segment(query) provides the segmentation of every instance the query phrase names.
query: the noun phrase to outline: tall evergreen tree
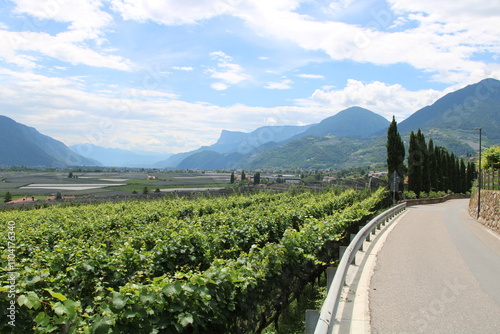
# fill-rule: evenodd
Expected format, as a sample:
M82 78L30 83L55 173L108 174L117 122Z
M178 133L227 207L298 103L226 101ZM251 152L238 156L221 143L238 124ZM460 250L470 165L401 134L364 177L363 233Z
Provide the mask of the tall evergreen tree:
M460 183L461 181L460 188L460 193L464 193L464 195L467 191L467 180L466 167L465 163L463 159L460 159Z
M413 130L410 135L409 151L408 162L408 190L413 191L420 198L421 186L421 153L418 148L417 138Z
M428 156L429 164L428 162L429 173L429 177L430 189L436 191L438 188L438 170L437 151L434 146L434 144L432 138L429 139L428 150Z
M444 186L443 181L443 169L441 164L442 162L442 151L441 147L437 146L435 146L434 151L434 156L436 163L436 186L435 191L442 191Z
M467 164L467 180L466 191L471 191L474 179L475 179L474 175L475 175L475 164L469 161Z
M420 151L421 173L421 191L426 192L430 192L430 178L429 153L424 134L419 129L417 133L417 138L418 150Z
M256 172L254 175L254 184L256 185L260 184L260 172Z
M449 176L449 189L453 192L457 192L457 176L456 169L455 154L452 152L449 156L448 164Z
M387 142L386 146L387 152L387 163L389 175L391 177L395 170L398 174L400 179L399 189L402 190L404 181L405 173L404 161L405 157L405 147L397 128L397 124L394 115L392 121L388 129L387 136Z
M443 191L448 191L450 188L450 172L448 167L449 163L449 155L446 149L444 148L440 148L440 152L441 152L439 165L442 173L442 185L440 190Z
M235 176L234 172L235 171L231 172L230 179L230 184L234 184L235 180Z

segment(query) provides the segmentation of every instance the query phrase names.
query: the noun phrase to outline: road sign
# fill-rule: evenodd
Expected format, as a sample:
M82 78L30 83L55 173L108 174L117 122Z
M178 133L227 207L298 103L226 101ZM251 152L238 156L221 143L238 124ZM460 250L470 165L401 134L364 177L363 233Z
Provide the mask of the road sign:
M395 171L391 174L390 181L390 190L393 192L398 192L399 190L399 184L401 179L397 172Z

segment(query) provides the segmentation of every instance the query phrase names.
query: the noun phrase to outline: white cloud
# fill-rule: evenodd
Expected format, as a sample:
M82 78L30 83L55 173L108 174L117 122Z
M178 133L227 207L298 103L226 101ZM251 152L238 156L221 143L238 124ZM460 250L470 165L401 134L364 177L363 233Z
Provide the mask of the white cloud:
M124 96L129 96L133 97L137 99L152 98L159 98L165 100L171 100L178 99L179 95L177 94L167 93L160 91L153 90L139 89L131 88L127 88L122 90Z
M35 68L40 66L41 55L49 57L73 64L83 64L88 66L109 68L127 71L131 70L133 64L123 57L109 54L109 50L99 48L107 41L104 37L104 30L113 22L112 15L100 9L103 5L100 0L78 1L65 0L49 1L27 0L16 0L14 12L20 15L24 15L21 31L14 31L0 30L0 58L8 62L24 68ZM67 29L56 34L52 35L44 31L47 24L47 19L70 24Z
M176 66L172 67L172 69L180 71L192 71L195 69L192 67L186 67L188 66L184 67L183 67Z
M405 13L409 12L418 13L428 13L436 20L452 21L455 20L459 21L465 18L483 18L494 17L500 15L500 3L496 0L482 3L479 6L476 0L460 0L451 2L446 0L421 0L417 1L407 0L388 0L392 8L399 13Z
M307 79L322 79L326 78L322 75L312 74L299 74L295 76Z
M293 82L294 81L287 79L285 79L280 82L269 82L264 88L269 89L273 89L284 90L293 88L291 86L291 85Z
M493 65L473 60L475 55L483 52L500 53L498 22L500 18L500 5L497 0L479 5L473 0L458 0L451 3L444 0L425 0L421 1L405 0L389 0L390 10L385 9L371 13L373 19L368 28L331 20L321 20L299 13L300 0L281 0L277 1L257 0L251 2L241 1L200 1L196 2L172 1L166 2L115 0L113 5L125 18L139 20L149 20L168 25L193 23L219 15L231 15L241 19L259 35L281 40L290 41L307 50L322 50L334 60L350 60L380 64L407 63L418 69L434 73L436 80L447 82L474 81L496 73ZM352 8L351 1L342 1L335 7L336 11ZM413 28L398 31L390 30L396 27L404 28L404 23L414 22ZM361 4L355 4L358 9Z
M211 87L217 90L223 90L227 89L230 85L234 85L246 80L250 79L250 76L244 73L244 69L240 65L233 63L233 58L221 51L219 51L210 53L211 58L217 62L217 66L209 68L205 71L213 78L221 81L211 85Z
M23 55L24 52L35 52L66 62L73 64L82 64L90 66L101 67L127 71L131 70L132 66L130 61L120 56L102 54L87 47L81 46L77 43L65 41L57 36L53 36L43 32L16 32L0 30L0 58L10 63L26 68L34 68L39 66L36 57L29 55Z
M366 84L356 80L350 79L344 88L340 89L319 89L314 92L311 97L312 103L316 103L322 106L327 106L338 111L353 106L360 106L371 110L380 114L388 119L395 115L397 119L403 119L423 107L433 103L445 93L437 91L431 89L415 91L410 91L398 84L390 85L377 81ZM302 101L303 105L308 102Z
M445 82L474 81L497 73L494 64L486 64L473 58L478 54L485 53L500 54L498 22L500 18L500 5L497 0L479 4L474 0L458 0L451 2L444 0L388 0L390 8L370 12L373 19L365 27L336 21L338 12L368 10L369 2L359 2L347 0L332 3L329 7L312 1L309 6L318 6L317 10L325 15L316 17L300 14L301 0L255 0L251 1L233 0L203 0L195 1L173 0L166 1L146 0L109 0L110 8L127 20L134 20L139 22L150 21L167 26L193 24L222 15L230 15L240 19L257 34L264 37L291 42L306 50L324 51L332 60L349 60L379 64L389 64L406 63L418 69L435 74L433 79ZM42 18L49 18L71 23L68 39L100 38L103 27L110 23L111 17L102 10L102 2L97 0L78 2L78 9L71 11L68 5L70 0L60 0L61 6L47 10L45 2L34 0L18 0L18 10ZM238 65L227 63L226 70L212 70L213 76L228 86L246 79ZM19 59L18 63L29 63L29 59Z
M211 87L215 90L221 91L226 90L229 88L228 85L225 84L221 82L218 82L211 84Z
M123 16L125 20L145 21L150 20L159 24L170 25L193 24L198 21L211 18L218 15L226 14L232 10L232 1L237 3L240 1L217 0L177 1L173 0L169 1L139 0L111 0L112 8Z
M83 41L89 39L100 41L102 33L101 29L112 22L112 16L100 8L104 5L100 0L80 1L64 0L50 1L28 0L15 0L16 5L15 10L17 13L26 14L41 20L54 20L60 22L66 22L70 23L68 31L59 34L59 38L71 42ZM31 21L30 24L35 31L39 30L35 21Z

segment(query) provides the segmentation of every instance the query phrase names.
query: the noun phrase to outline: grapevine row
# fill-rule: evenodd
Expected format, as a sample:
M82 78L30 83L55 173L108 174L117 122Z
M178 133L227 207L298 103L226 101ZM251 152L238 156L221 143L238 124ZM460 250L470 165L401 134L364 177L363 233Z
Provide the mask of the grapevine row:
M344 234L347 225L365 215L383 196L382 191L360 203L363 194L347 191L339 196L330 193L290 195L277 194L257 195L248 199L233 199L225 203L216 200L212 203L163 203L159 202L116 204L71 208L49 208L44 211L20 212L18 216L4 219L17 219L24 227L19 236L21 260L24 269L19 287L23 295L18 300L21 306L19 318L29 323L35 319L37 332L44 333L66 324L68 332L127 332L126 328L135 328L138 334L158 331L213 332L259 327L255 310L264 306L281 285L284 272L291 270L304 282L317 272L318 252L326 241ZM178 216L190 206L189 215ZM164 212L165 207L169 207L172 211ZM256 295L265 296L257 301ZM31 217L21 216L30 213Z

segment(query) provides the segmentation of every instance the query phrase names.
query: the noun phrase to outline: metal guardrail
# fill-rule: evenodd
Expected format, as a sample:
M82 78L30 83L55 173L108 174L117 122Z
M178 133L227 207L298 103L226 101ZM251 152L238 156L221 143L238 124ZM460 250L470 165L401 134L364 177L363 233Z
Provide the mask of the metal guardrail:
M334 326L335 318L338 307L343 286L345 281L349 266L355 258L357 252L363 244L364 240L368 238L372 230L384 222L388 221L401 212L406 209L406 203L402 203L380 214L374 218L359 231L346 249L341 259L332 282L328 290L328 294L322 307L320 313L315 329L314 334L327 334L331 333Z

